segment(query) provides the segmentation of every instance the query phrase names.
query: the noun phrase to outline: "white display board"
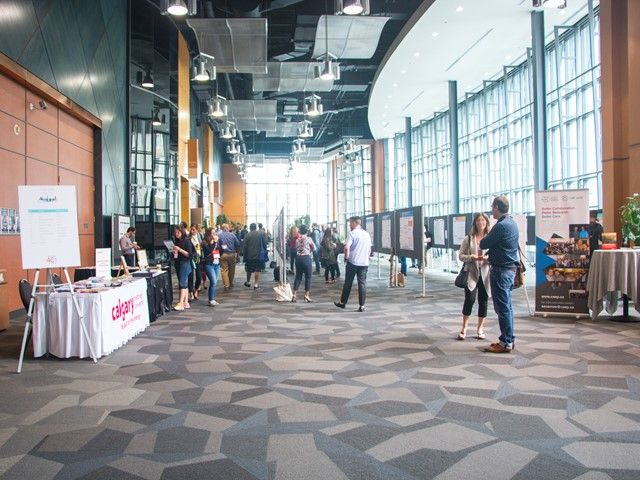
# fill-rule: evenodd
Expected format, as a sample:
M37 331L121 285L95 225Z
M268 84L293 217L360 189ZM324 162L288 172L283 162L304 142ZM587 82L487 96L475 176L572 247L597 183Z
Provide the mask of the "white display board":
M519 234L519 246L522 252L526 252L526 244L528 232L528 221L526 215L516 214L511 216L517 226ZM492 229L498 221L491 215L489 215L489 225Z
M96 266L96 277L100 277L111 278L111 248L98 248L95 250Z
M138 260L138 265L140 269L145 270L147 269L149 265L147 256L146 251L146 250L141 249L136 251Z
M54 186L18 186L19 206L21 225L21 233L22 269L31 269L81 266L80 254L76 196L76 187L68 185L56 185Z

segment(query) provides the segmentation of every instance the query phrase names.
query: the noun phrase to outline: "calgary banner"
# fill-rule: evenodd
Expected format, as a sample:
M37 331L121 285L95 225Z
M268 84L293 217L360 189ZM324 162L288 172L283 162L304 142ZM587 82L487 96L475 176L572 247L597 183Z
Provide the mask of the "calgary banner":
M589 192L586 188L579 190L560 190L540 191L535 193L536 219L536 300L535 310L537 314L588 315L587 296L586 288L590 257L588 228L589 218Z

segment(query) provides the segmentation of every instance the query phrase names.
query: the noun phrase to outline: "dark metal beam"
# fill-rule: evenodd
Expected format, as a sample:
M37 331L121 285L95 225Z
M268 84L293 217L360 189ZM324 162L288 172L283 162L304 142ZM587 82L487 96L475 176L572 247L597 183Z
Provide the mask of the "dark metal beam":
M547 160L547 130L546 107L545 54L544 11L532 11L531 16L532 44L532 54L531 58L533 94L533 127L532 131L534 163L534 190L546 190L548 185Z
M412 147L411 149L412 141L411 117L405 117L405 156L407 164L407 178L408 200L407 206L412 208L413 204L413 193L412 170Z

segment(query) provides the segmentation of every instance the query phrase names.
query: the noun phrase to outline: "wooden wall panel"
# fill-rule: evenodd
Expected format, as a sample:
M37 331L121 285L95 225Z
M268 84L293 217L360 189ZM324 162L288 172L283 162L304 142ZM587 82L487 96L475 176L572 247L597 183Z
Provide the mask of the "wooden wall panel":
M31 125L27 125L27 130L26 134L27 138L27 149L26 154L27 156L50 164L57 165L58 163L58 137Z
M0 148L0 166L2 174L0 176L0 207L18 209L18 204L17 185L24 184L25 180L25 156L14 153ZM0 263L0 268L3 268Z
M247 215L246 212L246 183L239 177L236 166L232 164L225 164L223 167L223 180L225 196L223 212L229 219L233 221L245 223Z
M42 110L39 103L43 98L27 90L26 95L26 120L28 124L35 126L53 135L57 136L58 132L58 108L52 104L48 104L46 109ZM30 103L35 107L32 111L30 108Z
M0 111L0 148L24 155L25 151L25 123L4 112Z
M32 159L27 157L26 160L26 185L58 185L58 166Z
M73 117L64 111L59 111L59 134L60 138L87 151L93 152L93 128L90 126L83 123L79 120Z
M187 151L187 142L190 137L190 57L188 47L182 35L178 33L178 132L178 175L188 175Z
M86 176L93 176L93 152L84 149L76 146L64 140L60 139L58 144L59 158L59 166Z
M24 87L10 79L1 75L0 76L0 99L3 99L0 103L0 110L24 121L25 119L25 91Z
M2 237L2 249L0 249L0 264L2 268L7 270L7 287L9 295L9 310L12 311L23 308L18 292L18 281L23 278L28 278L27 271L22 269L21 249L20 242L20 237L16 235Z
M86 234L93 234L94 230L94 211L92 197L93 199L93 178L89 177L61 168L60 167L59 172L60 185L75 185L78 202L77 208L78 210L78 230L81 235Z

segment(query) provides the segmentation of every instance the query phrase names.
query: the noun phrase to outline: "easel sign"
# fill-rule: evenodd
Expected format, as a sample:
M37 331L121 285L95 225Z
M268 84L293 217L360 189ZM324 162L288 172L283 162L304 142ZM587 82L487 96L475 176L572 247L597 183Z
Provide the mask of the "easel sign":
M78 315L83 337L87 343L94 363L97 361L74 290L67 267L80 266L80 255L76 195L76 187L71 185L18 186L19 207L21 223L21 253L23 270L36 269L23 337L17 372L21 372L27 341L29 329L32 325L32 317L36 292L42 287L48 296L53 285L46 283L51 277L51 268L62 268L65 275L66 283L72 296L75 310ZM45 283L39 284L40 271L46 268Z
M96 277L111 278L111 248L98 248L95 250L96 266Z
M136 251L137 255L138 263L138 267L142 270L147 270L149 265L147 256L146 251L146 250L141 249Z
M22 269L33 269L69 267L81 266L80 254L76 197L76 187L68 185L58 186L18 186L19 205L21 224L21 241Z

